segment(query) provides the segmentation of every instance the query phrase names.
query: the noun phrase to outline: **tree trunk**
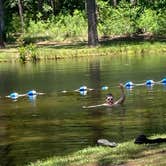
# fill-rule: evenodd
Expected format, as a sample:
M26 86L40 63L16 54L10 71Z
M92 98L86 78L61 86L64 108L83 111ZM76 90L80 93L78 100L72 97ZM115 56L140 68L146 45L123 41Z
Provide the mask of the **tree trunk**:
M5 47L4 40L4 35L5 37L4 30L4 15L3 4L3 0L0 0L0 48L4 48Z
M56 9L55 4L55 0L51 0L51 4L53 11L53 15L56 16Z
M117 0L113 0L113 6L117 6Z
M37 9L38 7L38 12L42 13L43 0L38 0Z
M88 23L88 45L92 46L96 46L98 44L98 40L97 27L97 22L96 7L96 1L94 0L86 0L87 5L87 9Z
M130 2L132 5L136 5L137 1L136 3L136 0L130 0Z
M23 14L23 10L21 0L18 0L18 4L19 12L21 23L21 28L23 34L24 32L24 23Z

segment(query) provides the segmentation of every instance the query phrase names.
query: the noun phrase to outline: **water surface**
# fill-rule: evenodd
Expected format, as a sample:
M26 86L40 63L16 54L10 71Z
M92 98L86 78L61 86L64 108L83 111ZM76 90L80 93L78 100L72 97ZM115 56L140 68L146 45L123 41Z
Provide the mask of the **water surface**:
M165 63L166 65L166 56L160 56L111 56L97 58L93 57L89 59L66 60L42 62L35 64L29 63L25 64L13 63L1 63L0 66L0 157L0 165L22 165L31 161L35 161L38 159L43 159L54 155L59 156L74 152L89 146L95 146L97 139L104 138L117 142L117 143L133 139L139 134L143 133L149 135L166 133L166 111L165 113L166 104L165 100L166 96L166 86L162 85L156 85L150 88L143 86L135 88L131 90L125 90L126 96L126 100L124 106L116 108L106 108L84 109L81 107L84 105L91 105L103 103L106 95L109 92L113 93L116 99L121 94L118 85L120 82L124 83L130 80L136 83L142 83L149 79L158 81L166 76ZM39 96L34 100L24 97L20 98L16 101L11 100L4 97L12 92L25 93L33 89L37 91L46 93L45 95ZM84 96L72 91L78 88L82 85L96 89ZM109 86L109 91L100 91L103 85ZM68 93L62 93L63 89L69 91Z

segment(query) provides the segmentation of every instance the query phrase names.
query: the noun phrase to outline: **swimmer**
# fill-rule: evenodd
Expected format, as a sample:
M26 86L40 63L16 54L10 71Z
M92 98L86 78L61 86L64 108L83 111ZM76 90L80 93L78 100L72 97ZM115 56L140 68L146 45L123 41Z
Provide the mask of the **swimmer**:
M97 105L89 106L83 106L83 108L92 108L104 106L111 107L117 106L123 104L123 103L125 100L125 96L123 84L119 84L119 86L121 90L121 97L116 101L114 101L114 98L112 94L111 93L106 96L106 98L105 103Z
M116 101L114 101L114 98L112 94L108 94L106 97L106 103L105 101L104 105L109 106L113 106L121 104L123 104L124 100L125 100L125 96L124 89L122 84L119 84L119 86L121 90L121 97Z

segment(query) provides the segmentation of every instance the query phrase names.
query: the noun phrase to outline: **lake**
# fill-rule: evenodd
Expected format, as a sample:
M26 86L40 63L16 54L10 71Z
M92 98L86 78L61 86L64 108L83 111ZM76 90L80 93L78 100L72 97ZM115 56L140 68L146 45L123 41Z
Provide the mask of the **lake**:
M82 106L86 106L104 103L106 94L112 92L117 100L120 95L118 83L125 83L129 81L136 83L142 83L150 79L155 81L159 81L166 76L166 56L163 55L159 56L152 55L144 56L132 56L109 56L85 58L40 62L36 64L30 63L23 64L17 63L0 63L0 155L0 165L21 165L41 159L44 159L53 156L59 156L68 154L90 146L95 146L97 139L104 138L118 143L133 139L138 135L143 133L149 136L156 134L166 133L166 104L165 100L166 96L166 86L162 85L155 85L152 87L141 86L130 89L125 89L126 99L124 105L116 108L105 108L83 109ZM46 94L40 95L35 98L21 97L16 100L4 97L13 92L17 92L21 94L24 94L33 89ZM87 93L87 96L73 91L83 85L85 85L90 88L96 89ZM103 85L110 87L107 91L100 90ZM68 93L63 93L64 89Z

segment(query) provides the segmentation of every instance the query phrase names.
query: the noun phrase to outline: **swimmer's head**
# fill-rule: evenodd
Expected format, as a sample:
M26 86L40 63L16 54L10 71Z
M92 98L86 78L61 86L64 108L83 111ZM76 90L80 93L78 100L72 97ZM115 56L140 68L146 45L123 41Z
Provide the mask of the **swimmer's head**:
M110 105L112 105L114 103L114 99L112 94L110 93L111 94L107 94L106 99L106 103Z

